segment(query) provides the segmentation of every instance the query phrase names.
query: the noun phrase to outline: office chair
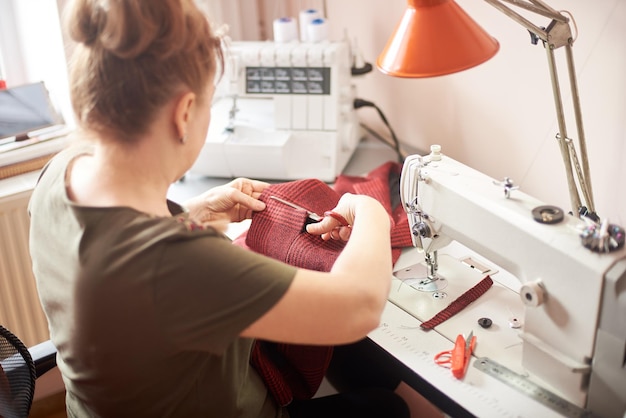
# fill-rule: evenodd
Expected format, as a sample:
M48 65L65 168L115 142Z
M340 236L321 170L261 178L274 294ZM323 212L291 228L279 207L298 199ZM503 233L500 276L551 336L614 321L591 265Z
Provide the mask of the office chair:
M24 345L21 340L0 324L0 417L9 418L24 418L28 417L32 404L35 388L35 380L56 366L56 349L50 340L29 348Z

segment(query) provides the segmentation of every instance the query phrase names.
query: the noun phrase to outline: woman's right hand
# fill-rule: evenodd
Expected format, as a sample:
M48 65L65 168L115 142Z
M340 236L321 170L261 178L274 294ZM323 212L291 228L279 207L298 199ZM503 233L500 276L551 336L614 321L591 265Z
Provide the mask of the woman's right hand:
M370 196L345 193L340 199L336 207L332 211L342 216L348 223L348 225L342 225L340 221L331 216L325 216L320 222L308 224L306 228L307 232L314 235L321 235L322 239L327 240L331 239L347 241L350 237L352 232L352 225L354 224L359 205L366 204L381 204Z

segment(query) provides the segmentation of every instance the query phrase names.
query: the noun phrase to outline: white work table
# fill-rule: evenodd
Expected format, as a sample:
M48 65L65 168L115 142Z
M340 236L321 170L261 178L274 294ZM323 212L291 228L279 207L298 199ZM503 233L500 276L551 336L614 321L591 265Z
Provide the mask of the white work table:
M412 381L407 382L449 415L454 417L465 416L490 417L525 417L534 418L559 417L563 416L507 385L475 368L473 363L478 360L474 357L465 377L461 380L455 378L449 370L436 364L432 358L441 351L451 349L454 343L434 331L423 332L419 327L421 322L389 301L383 313L381 325L374 331L369 334L369 338L397 360L410 371L414 373L417 384ZM438 402L427 394L436 391L442 393Z
M447 414L456 418L462 416L495 417L560 417L564 415L533 399L517 389L504 383L474 367L479 357L496 358L516 372L523 373L521 366L521 342L517 336L518 330L511 328L509 323L512 313L521 314L522 304L514 290L518 285L504 272L497 272L491 276L494 281L492 289L455 315L432 330L426 331L420 328L421 322L413 313L420 310L418 304L429 305L430 292L413 291L414 302L406 297L400 304L395 294L400 289L405 292L410 285L393 278L390 297L384 310L379 327L367 336L382 348L381 352L392 357L391 362L408 384L421 393ZM476 350L465 376L461 379L454 378L450 370L435 363L434 358L437 353L452 349L457 334L467 335L471 330L477 338ZM393 270L398 271L422 260L416 249L406 249ZM479 257L456 242L441 251L457 261L468 255ZM459 277L450 275L449 286L442 291L450 293L440 306L446 306L460 295L455 294L455 280ZM494 324L488 329L484 329L477 324L480 317L488 317ZM456 291L460 293L470 288L473 284L463 283ZM414 312L409 308L413 302ZM425 319L432 317L430 312ZM510 293L503 298L503 293ZM503 285L497 281L502 279Z

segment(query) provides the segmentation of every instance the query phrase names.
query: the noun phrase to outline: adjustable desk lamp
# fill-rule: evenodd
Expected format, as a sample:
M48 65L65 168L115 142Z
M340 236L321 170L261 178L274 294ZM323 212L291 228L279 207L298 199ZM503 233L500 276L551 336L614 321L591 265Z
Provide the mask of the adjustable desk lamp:
M499 43L479 26L452 0L407 0L408 6L401 20L377 61L378 70L388 75L407 78L418 78L444 75L464 70L482 63L493 57L499 48ZM588 216L598 223L591 186L586 146L572 52L573 39L568 17L539 0L484 0L527 29L535 44L540 39L544 44L547 55L559 130L557 138L565 167L573 215ZM575 117L578 134L578 146L581 156L580 161L573 142L568 136L554 55L554 50L565 47ZM536 26L504 3L513 5L552 20L546 28Z

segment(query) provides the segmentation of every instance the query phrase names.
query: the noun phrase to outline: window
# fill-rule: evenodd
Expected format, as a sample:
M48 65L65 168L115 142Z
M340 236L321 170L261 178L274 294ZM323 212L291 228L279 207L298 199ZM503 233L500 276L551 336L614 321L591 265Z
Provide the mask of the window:
M57 111L62 115L68 125L73 125L73 119L69 95L67 72L67 65L60 23L57 0L0 0L0 70L9 87L43 81L48 89ZM60 4L65 0L59 0Z

